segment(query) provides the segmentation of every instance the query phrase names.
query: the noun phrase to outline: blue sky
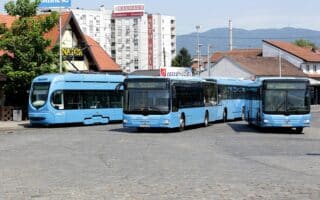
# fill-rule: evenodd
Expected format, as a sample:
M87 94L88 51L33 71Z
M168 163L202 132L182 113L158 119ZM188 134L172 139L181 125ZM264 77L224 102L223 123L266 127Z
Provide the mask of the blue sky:
M195 32L195 25L201 25L200 33L213 28L227 27L229 18L233 20L233 27L246 29L271 28L293 27L320 30L320 11L319 13L320 4L320 0L255 0L199 0L195 1L169 0L72 0L72 8L98 9L100 5L104 5L107 9L112 9L113 5L141 3L145 4L145 11L151 13L160 13L164 15L171 15L176 17L177 29L177 34L186 34L191 32ZM3 12L4 3L9 0L0 0L0 11Z

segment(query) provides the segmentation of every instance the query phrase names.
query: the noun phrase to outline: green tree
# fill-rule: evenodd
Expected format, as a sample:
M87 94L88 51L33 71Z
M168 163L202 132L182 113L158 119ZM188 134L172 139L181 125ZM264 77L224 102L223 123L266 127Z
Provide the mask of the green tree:
M41 1L42 0L36 0L32 2L29 1L31 0L17 0L16 3L14 1L10 1L6 4L5 5L5 9L9 15L15 16L26 17L31 17L36 15L37 8Z
M297 39L299 40L295 40L294 43L296 45L302 47L306 47L310 48L315 49L317 48L315 44L315 43L312 42L308 40L302 39Z
M190 67L192 64L192 60L190 55L187 49L183 47L184 48L181 48L178 54L172 61L172 66L185 67Z
M14 4L13 0L5 4L5 10L11 15L18 16L17 20L13 23L11 27L4 27L0 28L0 50L4 52L3 56L0 56L0 72L7 76L7 81L4 86L5 93L7 102L11 105L26 108L28 100L28 92L32 79L37 76L45 73L57 71L58 55L58 45L51 49L49 48L51 41L44 38L43 35L54 27L58 22L59 16L57 12L53 12L49 15L35 16L37 7L41 0L35 0L34 2L30 2L30 0L18 0Z

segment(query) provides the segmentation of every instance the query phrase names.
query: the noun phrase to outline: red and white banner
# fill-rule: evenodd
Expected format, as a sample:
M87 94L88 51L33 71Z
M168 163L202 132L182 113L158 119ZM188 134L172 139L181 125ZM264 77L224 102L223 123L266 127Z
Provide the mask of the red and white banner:
M153 69L153 20L152 15L148 15L148 69Z
M130 4L128 5L115 5L114 8L112 15L112 17L130 17L143 16L144 12L144 4Z
M126 12L124 13L112 13L112 17L114 18L119 17L134 17L143 16L144 14L144 12Z
M160 76L165 77L182 76L192 76L192 72L191 68L185 67L161 67L160 70Z

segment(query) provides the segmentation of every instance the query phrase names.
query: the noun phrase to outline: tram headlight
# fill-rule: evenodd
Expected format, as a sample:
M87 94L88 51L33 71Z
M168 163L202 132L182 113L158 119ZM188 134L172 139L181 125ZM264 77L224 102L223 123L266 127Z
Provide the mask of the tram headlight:
M264 119L263 122L265 123L269 123L269 120L268 119Z
M129 121L127 119L123 119L123 123L125 124Z
M163 122L164 125L169 125L170 123L171 122L167 119L166 118Z
M304 122L305 124L309 124L311 122L309 121L311 120L308 119L304 120Z

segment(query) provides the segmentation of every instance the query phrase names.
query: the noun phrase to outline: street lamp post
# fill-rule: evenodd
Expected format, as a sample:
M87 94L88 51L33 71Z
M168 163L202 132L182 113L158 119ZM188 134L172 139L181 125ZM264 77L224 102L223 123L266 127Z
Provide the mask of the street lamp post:
M208 73L209 78L211 75L211 69L210 54L210 50L212 47L209 43L208 46L208 52L207 59Z
M62 13L61 12L61 7L59 10L59 73L62 73L62 46L61 48L62 42L62 21L61 17Z
M198 64L198 75L200 75L200 50L199 37L199 33L200 25L198 25L196 26L197 34L197 50Z

